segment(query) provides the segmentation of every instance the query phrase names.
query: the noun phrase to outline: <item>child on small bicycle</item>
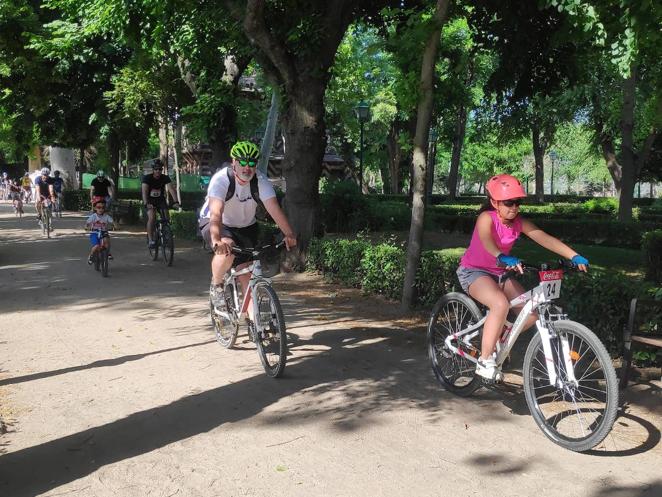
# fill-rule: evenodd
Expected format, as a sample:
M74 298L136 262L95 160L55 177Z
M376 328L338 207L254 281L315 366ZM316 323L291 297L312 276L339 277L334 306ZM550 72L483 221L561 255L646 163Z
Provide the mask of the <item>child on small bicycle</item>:
M494 380L500 372L493 356L496 344L507 318L510 306L510 301L524 292L522 285L509 277L507 270L523 272L520 259L510 254L512 246L522 233L543 247L575 263L581 271L587 271L589 263L587 259L556 238L546 233L519 214L519 206L526 194L519 180L511 175L500 174L491 178L486 185L487 199L478 216L469 247L461 259L457 274L462 289L480 303L488 307L489 312L483 328L481 355L476 366L476 373L485 379ZM533 325L537 317L534 313L525 325L525 329Z
M103 247L108 250L108 259L112 260L113 258L110 252L110 239L108 231L114 227L114 222L111 216L105 212L106 203L104 199L97 199L94 204L94 213L87 218L85 225L86 229L93 231L89 236L90 241L92 246L88 258L88 264L93 264L93 255ZM102 238L99 240L99 229L102 233Z

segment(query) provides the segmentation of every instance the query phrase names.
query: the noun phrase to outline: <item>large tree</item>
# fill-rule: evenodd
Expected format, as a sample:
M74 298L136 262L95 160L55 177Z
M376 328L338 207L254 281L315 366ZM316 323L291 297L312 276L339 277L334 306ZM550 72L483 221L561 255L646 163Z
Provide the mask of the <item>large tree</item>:
M390 4L400 8L404 3L400 1L336 0L317 2L294 0L282 2L224 0L224 3L256 50L255 56L272 85L280 89L283 97L282 126L284 131L286 152L283 164L283 171L287 187L285 206L289 219L302 240L301 249L305 249L317 226L319 203L318 185L326 140L324 116L324 96L338 47L349 25L360 18L375 19L381 9Z

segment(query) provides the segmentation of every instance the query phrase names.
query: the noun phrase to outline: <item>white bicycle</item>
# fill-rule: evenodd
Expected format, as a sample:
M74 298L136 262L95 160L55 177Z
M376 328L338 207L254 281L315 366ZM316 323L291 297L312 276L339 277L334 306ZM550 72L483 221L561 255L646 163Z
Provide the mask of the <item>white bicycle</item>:
M215 307L210 296L210 315L217 341L226 348L232 348L237 340L239 324L242 320L246 321L250 340L255 343L262 364L267 375L274 378L280 377L285 369L288 350L285 320L279 299L268 277L273 276L263 265L260 259L263 254L276 250L285 245L283 241L273 245L268 245L257 248L241 248L234 245L230 250L236 255L247 255L253 260L246 268L238 270L231 268L225 276L223 292L225 297L224 305L219 308ZM238 276L251 273L247 289L240 294ZM251 298L254 318L250 317L249 308ZM277 270L278 264L272 266Z
M537 266L523 265L525 271L538 271L540 284L509 302L511 307L524 304L514 323L507 322L497 344L495 362L501 367L521 333L526 319L534 312L538 313L536 324L537 332L528 346L523 363L523 388L528 407L538 426L549 439L568 450L587 451L598 445L609 434L617 415L619 394L616 375L609 354L597 336L582 324L569 320L559 307L551 303L560 296L563 269L575 269L574 264L561 262L559 268L550 270L548 265ZM436 304L429 321L427 335L428 353L435 376L450 392L467 397L482 385L482 378L474 373L480 350L482 327L486 319L474 300L462 292L445 294Z

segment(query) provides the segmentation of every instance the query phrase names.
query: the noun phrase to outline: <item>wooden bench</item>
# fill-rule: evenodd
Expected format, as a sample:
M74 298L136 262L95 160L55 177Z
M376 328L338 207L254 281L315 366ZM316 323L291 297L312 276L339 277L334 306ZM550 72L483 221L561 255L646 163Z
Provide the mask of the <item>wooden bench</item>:
M662 313L662 301L649 299L639 299L635 298L631 300L628 321L627 325L624 330L623 360L620 384L621 389L627 387L632 358L632 348L633 344L641 344L655 347L662 348L662 331L660 327L661 322L659 317ZM639 305L649 306L655 309L658 319L655 332L646 332L642 333L637 322L637 309Z

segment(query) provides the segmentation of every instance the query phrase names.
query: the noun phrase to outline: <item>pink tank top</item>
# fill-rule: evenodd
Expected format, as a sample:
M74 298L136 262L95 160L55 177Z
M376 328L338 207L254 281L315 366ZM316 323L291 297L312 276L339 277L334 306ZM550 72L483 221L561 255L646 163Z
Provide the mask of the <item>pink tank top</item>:
M461 267L480 269L496 275L500 275L504 273L505 269L497 266L496 258L486 251L480 239L478 232L477 227L474 228L470 244L460 261ZM499 219L496 210L488 211L492 219L492 225L491 230L492 238L495 242L501 253L508 255L513 245L520 235L522 228L522 221L520 216L516 217L511 226L504 225Z

